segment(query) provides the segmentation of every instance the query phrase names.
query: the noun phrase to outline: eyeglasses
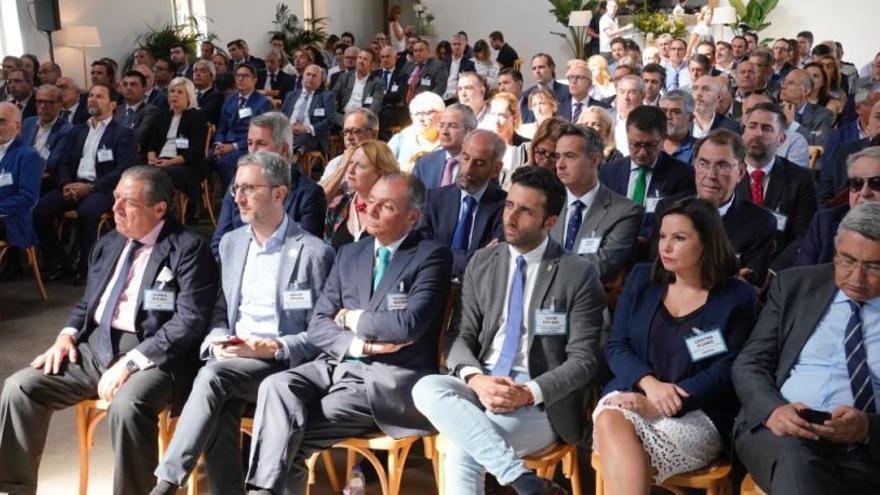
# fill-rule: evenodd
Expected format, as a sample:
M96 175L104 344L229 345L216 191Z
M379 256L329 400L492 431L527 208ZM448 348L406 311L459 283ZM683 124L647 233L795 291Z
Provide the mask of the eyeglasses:
M862 190L866 182L867 182L869 189L875 192L880 192L880 176L875 176L866 178L858 177L850 178L848 181L850 191L854 193L858 192Z
M838 268L847 273L851 273L859 267L868 277L880 277L880 263L874 262L860 262L846 255L838 254L835 254L834 260Z
M656 150L659 146L661 141L657 141L649 142L639 142L629 141L629 147L632 152L637 151L641 149L650 152Z
M230 184L229 191L232 196L236 197L239 191L247 197L251 197L255 193L257 188L264 188L262 187L271 188L277 187L279 186L263 185L241 184Z
M729 175L733 172L735 168L734 164L725 162L715 163L714 164L707 161L698 161L696 164L697 168L704 172L710 172L714 170L717 175Z
M553 161L555 162L559 159L560 155L554 152L545 150L541 148L535 148L534 153L535 157L538 157Z
M371 129L355 128L350 128L346 129L343 129L342 134L345 136L354 136L368 131Z
M411 115L414 117L428 117L433 115L437 113L437 111L433 110L430 110L426 111L422 111L416 112Z
M592 81L591 77L587 76L579 75L570 75L565 78L570 82L568 83L576 83L580 81L588 80Z
M36 105L51 105L59 103L61 103L60 101L52 100L36 99L35 102Z
M241 73L237 73L235 74L235 78L241 79L244 78L251 78L253 77L251 73L247 72L243 72Z

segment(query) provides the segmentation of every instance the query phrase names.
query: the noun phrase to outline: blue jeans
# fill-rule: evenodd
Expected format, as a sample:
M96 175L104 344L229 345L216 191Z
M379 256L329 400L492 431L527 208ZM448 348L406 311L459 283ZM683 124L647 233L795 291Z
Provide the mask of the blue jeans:
M508 485L522 475L530 472L520 458L545 448L556 440L556 435L551 426L547 414L539 407L524 407L505 414L496 414L486 411L480 402L476 393L459 378L454 376L432 375L422 378L415 386L412 391L416 406L447 440L447 446L444 466L445 490L447 494L467 494L482 495L484 491L484 472L487 471L496 477L501 484ZM518 374L513 378L521 384L529 378L524 374Z

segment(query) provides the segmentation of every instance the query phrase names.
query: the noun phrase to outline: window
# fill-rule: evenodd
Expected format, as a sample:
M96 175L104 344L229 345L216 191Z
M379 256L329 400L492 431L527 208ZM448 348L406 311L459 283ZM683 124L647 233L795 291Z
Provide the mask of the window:
M0 57L8 55L20 55L24 52L23 45L22 36L18 13L16 0L0 0Z
M196 27L199 34L203 37L207 36L206 0L172 0L172 4L175 23L179 25L184 24L189 24L191 20L195 21Z

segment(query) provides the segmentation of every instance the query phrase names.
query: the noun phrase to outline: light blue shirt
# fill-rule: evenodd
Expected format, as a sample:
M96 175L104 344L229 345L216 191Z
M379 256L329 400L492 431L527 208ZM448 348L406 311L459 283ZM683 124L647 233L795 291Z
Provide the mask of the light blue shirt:
M235 326L235 334L241 338L254 337L269 339L278 338L278 284L286 281L279 281L278 276L283 255L283 249L289 216L285 215L280 225L262 247L258 242L250 225L248 231L252 239L249 245L242 278L238 316Z
M813 409L829 412L841 405L852 406L854 402L846 360L844 345L844 332L852 313L846 294L838 290L828 310L820 321L815 331L807 341L788 378L780 389L783 397L790 402L801 402ZM877 401L880 396L880 297L869 300L865 303L862 310L862 333L872 379L876 406L880 409L880 405Z

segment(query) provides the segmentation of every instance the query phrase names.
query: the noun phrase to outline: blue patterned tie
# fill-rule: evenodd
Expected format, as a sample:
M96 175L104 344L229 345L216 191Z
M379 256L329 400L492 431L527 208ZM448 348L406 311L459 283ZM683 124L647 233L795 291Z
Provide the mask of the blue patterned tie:
M577 123L579 119L582 112L583 107L583 103L581 102L576 102L574 105L574 110L572 116L571 122L576 123Z
M524 299L524 288L527 263L524 257L521 255L516 258L517 267L511 284L505 328L505 334L501 351L498 359L492 370L492 375L499 376L509 376L518 352L521 337Z
M123 264L115 281L102 312L100 322L98 326L99 337L97 353L100 362L105 368L109 365L115 355L112 347L111 332L111 321L116 310L121 295L128 279L128 275L137 252L143 245L141 242L132 240L130 248L123 262Z
M375 291L381 281L390 259L390 250L384 246L377 249L377 255L378 259L376 264L373 282L373 290Z
M585 204L579 200L577 200L572 203L572 207L574 210L568 222L565 240L565 250L571 252L573 249L576 238L582 222L582 215Z
M473 215L476 204L476 200L473 196L467 195L464 198L464 205L462 206L461 215L456 226L452 242L452 249L468 250L469 246L469 241L471 230Z
M852 315L847 324L845 334L845 348L847 364L854 400L853 408L872 415L876 409L875 399L869 366L867 360L867 355L864 344L861 320L861 305L850 300L849 303L852 309Z

